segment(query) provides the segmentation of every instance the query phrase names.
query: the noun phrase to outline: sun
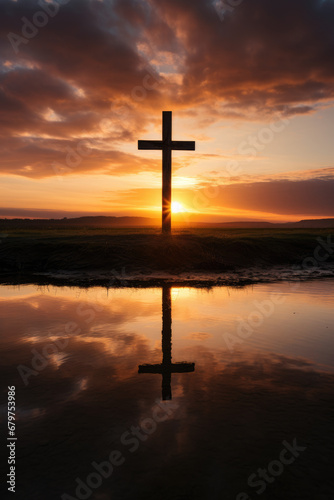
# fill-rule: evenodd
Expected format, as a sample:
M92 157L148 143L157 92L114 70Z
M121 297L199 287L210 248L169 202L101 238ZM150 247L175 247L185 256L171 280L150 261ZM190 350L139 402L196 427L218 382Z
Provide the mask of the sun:
M171 204L171 210L173 214L178 213L185 212L185 208L184 207L181 203L177 201L173 201Z

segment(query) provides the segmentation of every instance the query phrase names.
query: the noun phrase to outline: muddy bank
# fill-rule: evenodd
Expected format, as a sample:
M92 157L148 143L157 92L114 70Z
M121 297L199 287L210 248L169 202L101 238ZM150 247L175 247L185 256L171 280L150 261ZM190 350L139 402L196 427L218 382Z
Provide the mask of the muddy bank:
M87 287L98 286L119 288L120 287L136 287L140 288L157 287L168 285L183 287L241 286L239 287L260 283L266 283L284 281L297 282L317 279L334 278L334 264L328 264L324 266L320 266L314 269L294 269L290 267L278 266L268 269L253 268L221 273L181 273L177 274L165 273L133 273L127 274L124 269L120 272L111 271L87 271L83 272L77 271L63 271L17 275L5 274L0 275L0 283L9 285L26 284L69 286Z
M169 237L145 232L136 234L113 231L86 232L60 231L11 231L0 243L0 283L63 283L84 286L100 285L107 286L159 286L165 282L185 286L240 285L285 279L310 279L333 276L334 256L334 241L331 230L202 230L176 233Z

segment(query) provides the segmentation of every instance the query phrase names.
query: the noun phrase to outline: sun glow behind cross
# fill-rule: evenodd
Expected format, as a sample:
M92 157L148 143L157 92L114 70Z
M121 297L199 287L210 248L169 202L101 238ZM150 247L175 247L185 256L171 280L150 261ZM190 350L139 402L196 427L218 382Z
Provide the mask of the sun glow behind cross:
M173 201L171 204L171 209L172 213L176 214L177 213L185 212L186 210L183 205L179 202L177 201Z

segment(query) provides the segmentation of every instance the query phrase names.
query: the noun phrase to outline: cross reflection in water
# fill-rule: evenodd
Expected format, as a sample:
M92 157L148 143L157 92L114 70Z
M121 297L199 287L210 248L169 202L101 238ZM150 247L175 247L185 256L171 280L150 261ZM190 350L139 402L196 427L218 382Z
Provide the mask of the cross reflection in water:
M149 364L139 365L138 369L138 373L153 373L162 375L162 400L172 400L171 383L171 373L178 373L193 372L195 368L195 363L180 362L176 363L172 363L172 320L171 297L171 285L164 285L162 288L162 352L163 356L162 363L158 364Z

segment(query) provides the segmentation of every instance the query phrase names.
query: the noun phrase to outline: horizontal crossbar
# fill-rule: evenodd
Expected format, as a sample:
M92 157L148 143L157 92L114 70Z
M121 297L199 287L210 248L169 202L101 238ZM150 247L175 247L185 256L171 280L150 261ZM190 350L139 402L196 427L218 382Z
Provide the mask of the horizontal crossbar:
M172 149L175 150L190 150L194 151L195 149L195 141L172 141Z
M188 150L195 151L195 141L172 141L170 146L162 141L144 140L138 140L138 150L161 150L165 147L169 147L173 150Z
M138 149L141 150L162 150L163 148L163 141L142 140L139 140L138 143Z
M195 363L185 363L181 362L181 363L160 364L152 365L149 364L145 365L139 365L138 370L139 373L161 373L159 374L168 373L176 373L193 372L195 368Z

